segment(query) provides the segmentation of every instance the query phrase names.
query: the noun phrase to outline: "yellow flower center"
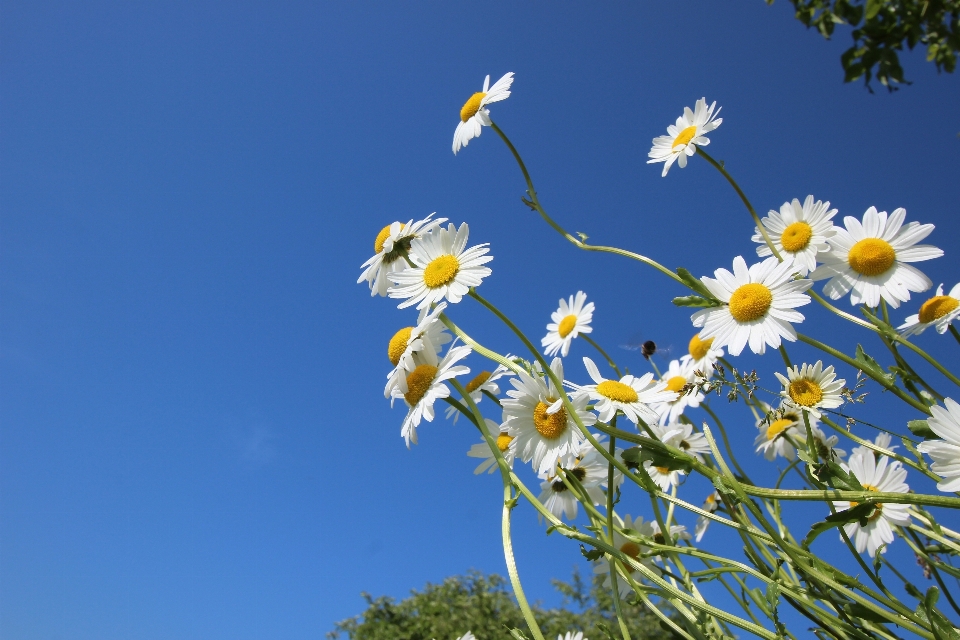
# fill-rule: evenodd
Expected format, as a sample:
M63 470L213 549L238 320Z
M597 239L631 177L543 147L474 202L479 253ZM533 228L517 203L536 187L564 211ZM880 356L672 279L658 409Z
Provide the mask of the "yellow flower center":
M729 302L729 307L732 317L739 322L749 322L762 318L767 312L771 306L773 297L770 289L760 283L750 283L741 286L733 292Z
M668 391L675 392L679 393L682 389L687 383L687 380L682 376L675 376L667 380L666 389Z
M868 276L874 276L882 274L891 268L895 262L897 256L894 249L887 241L877 238L866 238L857 242L850 250L848 256L848 263L853 270L860 274Z
M619 550L624 554L635 560L639 560L639 556L641 552L640 546L636 543L631 541L627 541L620 546ZM632 572L635 571L633 567L627 563L623 563L628 570Z
M506 433L502 433L497 437L496 442L498 449L502 452L506 452L509 447L510 443L514 438L514 437Z
M454 280L459 271L460 265L456 257L449 254L443 254L432 260L425 268L423 278L426 285L431 288L435 288L445 285Z
M573 315L568 315L562 319L558 326L558 333L561 338L564 338L571 333L575 326L577 321L577 316Z
M766 431L766 436L767 440L772 440L794 423L792 420L781 418L770 424Z
M695 136L697 130L696 126L688 126L680 132L674 140L671 148L675 148L678 146L688 144Z
M552 414L547 413L549 405L543 402L539 402L534 410L533 419L536 430L545 438L550 440L558 438L564 433L567 428L567 417L565 409L562 407L556 412Z
M468 382L465 388L468 393L471 393L476 390L488 380L491 376L491 372L487 371L481 371L478 375Z
M670 471L670 469L666 467L658 467L660 466L654 468L662 475L669 475Z
M602 395L612 400L624 403L632 403L638 401L638 396L635 390L631 387L618 381L606 380L597 385L597 392Z
M823 399L823 392L820 386L814 381L807 379L798 379L790 383L788 391L789 396L796 404L806 407L813 407Z
M380 231L376 237L375 241L374 246L375 253L380 253L383 249L384 245L390 234L391 225L387 225Z
M946 315L960 306L960 301L950 296L935 296L922 304L919 313L919 321L922 323L930 323Z
M466 122L475 115L480 109L482 100L487 94L483 92L476 92L465 103L461 110L460 115L462 122Z
M813 233L812 229L807 222L799 221L788 225L783 232L781 238L782 245L786 251L793 252L801 251L807 247L812 237Z
M406 348L414 327L406 327L399 330L390 340L388 346L388 356L391 363L395 366L399 364L400 359Z
M431 365L421 364L413 371L407 375L406 381L408 390L403 396L411 406L415 406L426 394L430 388L436 375L438 368Z
M709 338L706 340L701 340L698 335L694 335L689 344L689 352L693 359L698 361L704 358L707 354L715 338Z

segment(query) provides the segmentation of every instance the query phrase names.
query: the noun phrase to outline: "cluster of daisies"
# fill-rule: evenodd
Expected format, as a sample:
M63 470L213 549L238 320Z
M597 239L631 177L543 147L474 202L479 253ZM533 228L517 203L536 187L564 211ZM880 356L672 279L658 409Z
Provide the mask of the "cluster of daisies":
M584 636L583 632L568 632L565 634L559 634L557 640L588 640ZM471 631L467 631L464 635L457 638L456 640L478 640Z

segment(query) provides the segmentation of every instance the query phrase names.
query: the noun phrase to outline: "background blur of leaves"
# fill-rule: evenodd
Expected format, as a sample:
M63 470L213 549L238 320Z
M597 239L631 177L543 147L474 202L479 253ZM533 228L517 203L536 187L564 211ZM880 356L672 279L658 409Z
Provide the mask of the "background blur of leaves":
M790 0L796 9L796 17L808 27L815 27L826 38L830 38L837 24L846 24L852 27L853 45L840 56L847 83L863 78L868 89L874 77L891 91L896 89L896 84L905 82L898 54L906 47L911 50L918 44L926 47L928 61L932 61L939 71L953 72L956 66L957 52L960 47L960 0ZM767 0L769 5L775 0Z

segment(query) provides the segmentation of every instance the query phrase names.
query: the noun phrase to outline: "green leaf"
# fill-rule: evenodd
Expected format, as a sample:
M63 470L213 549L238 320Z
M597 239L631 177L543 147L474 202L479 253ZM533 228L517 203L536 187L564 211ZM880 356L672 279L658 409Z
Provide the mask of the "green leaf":
M681 280L692 290L705 298L713 300L714 297L700 279L696 278L687 270L679 266L676 271Z
M883 7L884 3L884 0L867 0L866 5L866 12L865 17L867 21L871 20L877 16L877 15Z
M845 470L842 466L834 461L828 461L814 466L812 472L816 479L831 486L836 489L854 491L861 491L865 489L854 474Z
M907 423L908 429L915 435L922 437L925 439L937 438L937 436L929 427L927 420L912 420Z
M843 609L849 614L854 617L859 618L876 623L888 623L891 621L880 615L871 609L859 603L854 602L843 605Z
M801 543L801 546L806 549L818 536L824 532L851 522L857 522L864 526L867 524L867 519L876 511L875 503L871 502L864 502L852 508L829 515L822 521L815 523Z
M716 307L721 306L720 301L709 299L696 295L673 297L673 305L684 307Z
M895 375L887 372L872 357L865 353L861 345L857 344L855 359L861 369L869 374L876 379L881 379L885 381L888 386L894 385L896 379Z
M603 557L604 553L601 549L591 549L589 550L581 543L580 548L582 554L587 560L592 561L596 560Z

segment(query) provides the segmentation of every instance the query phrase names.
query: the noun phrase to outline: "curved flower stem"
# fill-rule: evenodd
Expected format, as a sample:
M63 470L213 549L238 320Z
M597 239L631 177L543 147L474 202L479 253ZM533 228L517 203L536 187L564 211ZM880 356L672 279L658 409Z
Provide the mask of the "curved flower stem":
M751 484L753 484L749 477L739 464L734 455L727 436L726 431L718 417L706 402L702 402L700 406L707 412L717 426L721 434L728 455L741 477Z
M611 546L615 546L613 533L614 521L615 467L609 462L608 467L606 512L608 540ZM614 605L618 622L624 640L632 640L622 612L616 569L614 560L609 559L609 568ZM610 437L608 452L611 457L615 457L616 445L616 437Z
M606 360L608 364L616 373L618 377L622 377L621 371L611 357L601 348L599 344L592 339L586 334L579 334L582 338L596 349Z
M476 352L485 357L506 367L516 374L522 371L522 368L512 361L489 349L485 348L463 331L442 312L439 318L455 335Z
M960 378L957 377L944 367L935 359L923 350L901 336L897 336L894 340L898 343L905 346L919 355L953 383L960 386Z
M868 440L857 437L845 429L842 428L821 413L821 417L820 421L829 426L836 432L861 446L865 447L880 454L894 459L922 473L935 481L939 482L941 478L924 467L906 457L889 450L883 448Z
M949 329L949 330L958 343L960 343L960 333L952 324L948 325Z

